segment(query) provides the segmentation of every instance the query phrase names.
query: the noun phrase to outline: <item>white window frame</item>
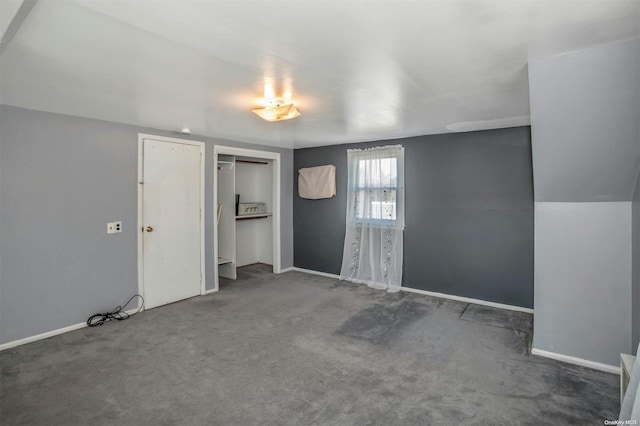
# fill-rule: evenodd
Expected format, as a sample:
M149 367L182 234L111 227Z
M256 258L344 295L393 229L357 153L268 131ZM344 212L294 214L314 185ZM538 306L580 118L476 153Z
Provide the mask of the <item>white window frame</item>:
M389 225L395 227L404 228L405 224L404 219L404 198L404 150L402 146L398 145L397 150L385 158L395 158L397 162L396 167L396 187L388 187L388 189L396 191L396 219L358 218L355 214L352 222L356 224L383 225L381 226ZM363 150L359 152L355 150L351 152L351 156L349 160L348 169L349 176L353 176L353 186L349 186L349 191L355 192L372 188L377 190L382 189L379 187L361 187L357 186L359 177L355 176L356 170L353 168L358 161L369 160L367 153L368 150ZM395 148L393 147L381 147L376 149Z

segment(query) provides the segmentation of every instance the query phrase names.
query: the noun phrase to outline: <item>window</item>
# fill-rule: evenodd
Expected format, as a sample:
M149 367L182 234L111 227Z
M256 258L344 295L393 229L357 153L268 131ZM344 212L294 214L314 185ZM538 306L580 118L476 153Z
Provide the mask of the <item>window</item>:
M401 146L363 150L350 150L349 161L350 190L353 202L352 220L357 223L382 223L404 225L402 200L403 151Z
M396 207L397 199L397 158L383 158L379 159L358 160L358 172L356 185L357 191L355 195L357 199L365 201L358 204L358 210L356 213L356 219L373 219L396 220L397 216L397 211Z

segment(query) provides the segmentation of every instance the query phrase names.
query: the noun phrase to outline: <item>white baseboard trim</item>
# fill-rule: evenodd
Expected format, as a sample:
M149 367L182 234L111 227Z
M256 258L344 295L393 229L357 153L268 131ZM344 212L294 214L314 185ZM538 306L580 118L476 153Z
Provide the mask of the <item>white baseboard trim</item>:
M476 299L440 293L406 287L402 286L400 290L429 296L475 304L497 308L528 313L533 313L534 309L510 305L492 302ZM322 276L339 280L340 279L339 275L322 272L306 269L295 267L290 268L290 270Z
M0 351L2 351L19 346L48 338L65 333L87 327L87 323L86 322L79 323L32 336L5 343L0 345ZM127 314L131 315L137 312L138 308L126 311Z
M5 343L0 345L0 351L8 349L26 344L51 337L68 332L83 328L87 326L86 322L83 322L43 333L25 338Z
M292 271L296 268L293 267L287 267L289 268L281 269L279 273L280 274Z
M335 279L339 280L341 276L334 274L328 273L312 270L295 267L291 267L290 270L300 272L316 275Z
M206 291L202 294L205 295L209 294L214 293L219 291L216 289L211 289L207 290L204 290Z
M402 286L401 289L403 291L425 295L440 298L475 304L480 305L502 309L534 314L534 309L512 305L504 304L477 299L429 291Z
M530 354L552 359L563 362L573 364L598 370L620 375L620 368L621 367L587 360L571 356L533 348Z

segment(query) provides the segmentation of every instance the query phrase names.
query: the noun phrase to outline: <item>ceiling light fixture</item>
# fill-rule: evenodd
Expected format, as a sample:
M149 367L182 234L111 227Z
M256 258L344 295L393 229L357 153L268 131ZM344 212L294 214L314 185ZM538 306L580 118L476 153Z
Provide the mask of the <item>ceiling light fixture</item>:
M291 100L277 99L271 99L266 101L266 106L263 108L253 109L252 111L264 120L271 122L281 121L291 119L300 116L301 114L296 108Z

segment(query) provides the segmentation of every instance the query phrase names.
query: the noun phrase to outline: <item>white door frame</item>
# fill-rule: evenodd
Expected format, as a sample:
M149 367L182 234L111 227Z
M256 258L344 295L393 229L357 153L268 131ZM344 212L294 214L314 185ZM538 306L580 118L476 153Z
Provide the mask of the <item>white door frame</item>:
M273 161L272 201L273 255L273 273L277 274L281 273L281 244L280 221L281 179L281 168L280 153L274 152L248 149L226 146L214 145L214 170L213 193L213 207L217 206L218 202L218 182L217 163L219 154L237 156L257 158ZM218 233L215 224L216 219L214 214L214 235L213 239L214 251L214 274L215 284L214 289L207 291L207 293L215 292L219 290L218 260Z
M205 146L203 142L139 133L138 136L138 205L137 226L138 256L138 293L144 297L144 245L142 229L143 228L144 188L143 180L144 176L144 152L143 148L145 139L149 139L162 142L176 143L200 147L200 249L201 257L200 262L201 266L200 271L201 276L200 289L200 295L205 294L206 285L205 280L205 225L204 221L205 215Z

